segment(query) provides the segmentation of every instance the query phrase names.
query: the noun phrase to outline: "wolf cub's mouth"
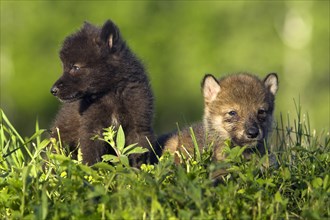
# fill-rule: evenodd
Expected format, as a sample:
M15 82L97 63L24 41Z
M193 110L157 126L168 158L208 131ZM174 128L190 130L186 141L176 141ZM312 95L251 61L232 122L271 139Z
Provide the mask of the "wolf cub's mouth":
M243 143L242 147L243 146L247 146L245 147L251 148L256 147L258 144L258 140L253 140L244 142Z
M50 91L58 100L64 103L68 103L76 101L80 99L84 96L84 93L81 91L73 91L69 92L68 89L64 88L63 83L55 83L52 87ZM58 84L60 85L57 85Z
M257 146L260 140L256 139L246 140L238 140L234 138L231 140L233 141L233 145L236 146L242 146L240 147L246 146L248 148L253 148Z
M77 94L75 94L68 96L64 97L56 96L59 100L60 101L64 103L68 103L76 101L80 99L81 99L81 94L80 96L77 92Z

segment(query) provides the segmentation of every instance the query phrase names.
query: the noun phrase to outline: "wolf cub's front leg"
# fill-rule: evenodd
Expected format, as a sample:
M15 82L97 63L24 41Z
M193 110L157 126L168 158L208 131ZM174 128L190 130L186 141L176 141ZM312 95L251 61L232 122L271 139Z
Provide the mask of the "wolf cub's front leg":
M51 137L57 139L55 140L60 141L62 146L67 146L69 151L74 159L77 159L77 149L79 145L79 132L80 122L80 116L78 113L78 103L74 102L72 103L65 103L59 111L53 123L53 125L51 129ZM55 152L55 149L52 149L53 152Z

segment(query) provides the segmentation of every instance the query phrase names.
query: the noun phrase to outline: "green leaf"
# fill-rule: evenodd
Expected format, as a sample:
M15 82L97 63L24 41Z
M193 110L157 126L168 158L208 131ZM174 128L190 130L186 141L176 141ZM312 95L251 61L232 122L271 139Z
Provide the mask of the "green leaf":
M289 169L286 167L281 171L282 176L285 180L289 180L291 178L291 174Z
M241 147L239 147L239 152L238 150L237 156L238 156L242 155L245 150L247 147L245 146Z
M116 142L117 146L117 150L118 149L120 153L122 153L125 146L125 137L124 132L122 126L119 126L117 133Z
M90 175L92 175L93 171L93 170L90 166L83 164L79 164L79 166L78 164L79 168L87 174Z
M236 192L239 194L244 194L245 193L245 189L240 189Z
M231 167L227 169L227 171L234 172L242 171L240 170L242 169L238 166L235 165L231 166Z
M40 142L42 143L39 143L38 148L41 149L42 149L48 146L50 142L50 139L45 139Z
M118 156L107 154L108 155L103 155L102 157L103 161L108 162L119 162L119 160Z
M200 152L196 137L195 136L194 132L192 127L188 128L190 129L190 133L194 146L194 159L200 161L201 159L201 152Z
M42 219L46 219L47 218L48 208L48 200L47 196L46 187L43 187L42 192L41 203L42 201L41 209L42 215Z
M70 161L70 157L69 159L67 156L59 154L51 154L50 157L52 159L54 159L58 161L63 161L61 162L66 161Z
M41 138L40 137L40 135L44 133L46 130L45 129L41 129L37 131L36 131L31 137L26 140L26 143L28 143L35 139Z
M238 172L240 178L245 182L247 181L247 179L245 175L240 172Z
M11 138L16 137L17 137L20 142L25 149L25 150L30 157L30 158L34 158L33 157L30 151L27 147L25 142L21 136L19 134L6 116L2 110L1 108L0 111L0 122L2 126L3 122L6 123L6 124L11 131L16 135Z
M122 153L122 154L126 154L130 151L134 149L137 145L137 143L133 143L135 144L131 144L125 147Z
M319 177L318 177L314 179L313 178L312 185L314 188L318 188L322 186L323 180Z
M125 155L136 154L140 154L150 151L148 149L141 147L135 147L135 148L126 153Z
M129 167L129 161L127 156L125 155L120 155L119 159L122 164L127 167Z
M282 203L283 201L283 200L279 191L277 191L275 195L275 202Z
M77 159L80 163L81 162L83 161L83 155L80 147L78 148Z
M247 147L234 146L236 147L234 147L230 149L225 149L226 153L230 153L229 154L227 157L227 159L235 161L238 159L240 159L240 157L246 148Z
M115 168L108 163L104 162L99 162L95 164L94 163L93 168L107 170L113 171L114 169Z
M328 187L329 183L329 175L326 175L323 181L323 188L325 191Z
M96 139L102 140L108 143L111 147L115 149L115 144L114 139L116 132L115 130L114 132L114 126L111 126L107 128L102 129L104 130L103 134L103 138L96 137L98 138Z

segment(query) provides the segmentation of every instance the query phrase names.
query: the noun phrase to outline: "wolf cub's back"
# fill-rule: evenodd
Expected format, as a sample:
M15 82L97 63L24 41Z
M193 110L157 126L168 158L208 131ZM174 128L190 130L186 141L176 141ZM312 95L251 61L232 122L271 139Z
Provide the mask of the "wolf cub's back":
M202 83L202 87L204 99L204 114L203 121L192 126L200 150L210 145L213 145L213 156L215 160L221 160L224 156L222 151L225 140L230 140L233 146L247 146L248 148L244 153L246 157L252 152L255 146L262 156L266 152L264 144L271 129L275 95L278 88L278 76L274 73L269 74L262 80L252 74L242 73L225 77L218 80L214 76L209 74L205 76ZM164 151L168 151L172 153L181 152L182 154L187 155L186 151L193 155L194 146L189 129L187 128L171 135L163 141ZM176 162L179 162L179 157L176 157Z

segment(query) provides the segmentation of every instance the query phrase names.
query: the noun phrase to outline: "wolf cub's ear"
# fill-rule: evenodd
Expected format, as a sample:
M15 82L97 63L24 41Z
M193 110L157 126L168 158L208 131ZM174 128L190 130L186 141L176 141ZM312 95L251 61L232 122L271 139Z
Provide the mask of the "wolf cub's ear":
M206 103L209 103L215 100L217 96L221 89L219 83L216 78L212 75L210 74L206 74L208 75L205 75L203 80L202 83L202 88L203 92L204 100Z
M120 38L120 33L118 28L111 20L107 20L104 24L101 30L100 36L100 40L106 44L109 48L109 49L113 50L118 42Z
M267 89L274 95L275 95L278 89L278 78L276 73L271 73L267 75L264 80L264 83Z

